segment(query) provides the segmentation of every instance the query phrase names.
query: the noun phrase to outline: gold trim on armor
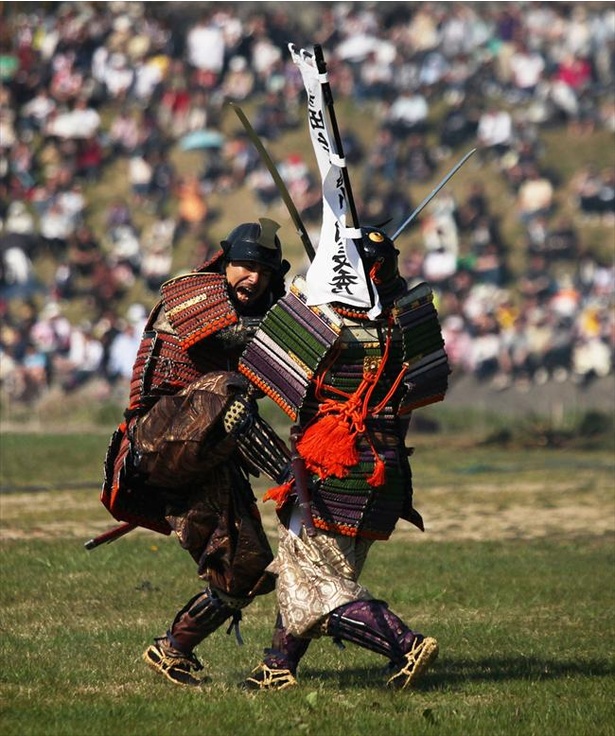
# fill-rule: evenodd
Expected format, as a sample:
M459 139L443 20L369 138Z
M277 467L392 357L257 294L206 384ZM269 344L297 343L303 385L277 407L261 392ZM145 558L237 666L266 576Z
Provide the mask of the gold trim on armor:
M209 299L211 295L207 293L203 293L181 303L177 306L168 310L166 314L167 314L167 318L171 319L174 315L182 312L191 307Z
M288 354L295 364L296 363L308 379L310 379L310 381L314 374L314 370L310 367L303 361L293 352L289 350Z
M377 373L382 362L382 358L374 356L365 356L363 362L363 375L374 375Z

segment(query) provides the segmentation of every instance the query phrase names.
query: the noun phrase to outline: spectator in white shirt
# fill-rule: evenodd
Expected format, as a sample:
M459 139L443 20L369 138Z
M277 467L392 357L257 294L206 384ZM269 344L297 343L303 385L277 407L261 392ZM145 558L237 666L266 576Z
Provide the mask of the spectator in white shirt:
M404 90L400 94L394 101L388 111L387 119L395 133L404 137L412 133L424 133L427 128L427 122L429 111L428 103L424 95L419 91Z
M20 113L22 118L27 125L32 127L38 131L44 130L47 121L52 112L56 109L57 105L51 96L48 87L41 86L34 97L27 102L21 109Z
M513 86L521 93L524 98L530 98L533 94L542 78L546 67L545 61L540 53L533 51L523 42L519 42L510 60L510 65Z
M108 94L111 98L118 99L124 99L132 85L134 80L134 72L132 68L128 66L126 55L119 53L115 53L110 56L104 75L104 82Z
M491 149L499 158L509 150L513 141L513 123L512 118L509 112L492 106L485 110L481 115L479 119L477 131L477 139L480 146L485 149Z
M70 343L70 347L66 362L63 367L62 385L65 391L75 390L99 374L102 364L104 351L102 343L92 334L92 327L89 323L85 322L72 329Z
M119 382L128 382L132 374L133 365L136 358L141 337L141 333L136 325L128 321L121 322L122 330L112 341L109 352L108 367L108 374L112 383Z
M225 52L225 42L223 30L215 23L209 14L205 14L188 32L186 38L186 53L189 64L199 70L213 73L217 79L223 68Z

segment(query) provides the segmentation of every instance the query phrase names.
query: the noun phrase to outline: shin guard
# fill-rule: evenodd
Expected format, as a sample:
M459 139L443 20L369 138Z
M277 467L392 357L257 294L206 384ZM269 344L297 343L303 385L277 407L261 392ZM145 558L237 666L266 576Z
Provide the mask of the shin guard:
M269 667L288 669L294 675L301 659L307 650L311 639L294 636L287 632L282 623L281 615L278 612L271 647L264 651L266 655L264 661Z
M327 623L326 634L335 640L351 642L369 650L382 655L394 662L403 660L405 652L409 650L416 636L404 623L401 619L389 610L386 603L382 601L372 600L364 601L360 600L339 607L330 613Z
M241 618L240 610L232 607L221 600L215 592L208 588L189 601L177 614L167 634L167 640L173 648L183 652L191 652L202 641L231 617L236 621Z

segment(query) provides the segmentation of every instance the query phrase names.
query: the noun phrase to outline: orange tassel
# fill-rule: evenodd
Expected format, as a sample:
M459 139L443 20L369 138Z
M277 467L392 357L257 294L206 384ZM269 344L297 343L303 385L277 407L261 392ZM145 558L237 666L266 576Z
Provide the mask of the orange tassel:
M270 489L264 494L263 499L264 502L271 500L276 501L276 509L280 510L286 502L291 492L294 480L292 480Z
M339 415L328 414L307 428L297 447L309 470L318 473L321 478L328 476L343 477L348 474L348 469L360 460L355 446L354 435L350 430L348 423Z
M384 462L380 456L376 456L376 459L373 472L367 481L371 486L375 487L379 487L385 484L386 476L386 467Z

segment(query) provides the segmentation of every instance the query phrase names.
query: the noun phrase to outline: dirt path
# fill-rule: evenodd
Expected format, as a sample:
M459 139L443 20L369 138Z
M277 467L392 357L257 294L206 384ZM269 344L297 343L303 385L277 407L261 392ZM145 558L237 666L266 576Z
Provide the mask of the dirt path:
M443 540L498 540L563 536L579 536L615 534L615 498L611 488L595 488L579 497L573 486L551 490L540 485L517 486L513 490L494 493L492 488L478 485L463 491L463 503L447 488L431 488L418 505L426 523L426 534L421 534L405 522L401 522L393 537L419 543ZM106 514L93 494L67 491L53 493L53 507L45 503L44 494L19 493L0 496L0 541L34 538L46 539L68 537L86 540L114 526L114 520ZM259 504L266 530L274 539L276 531L276 522L271 504ZM152 534L143 530L136 530L133 534Z

